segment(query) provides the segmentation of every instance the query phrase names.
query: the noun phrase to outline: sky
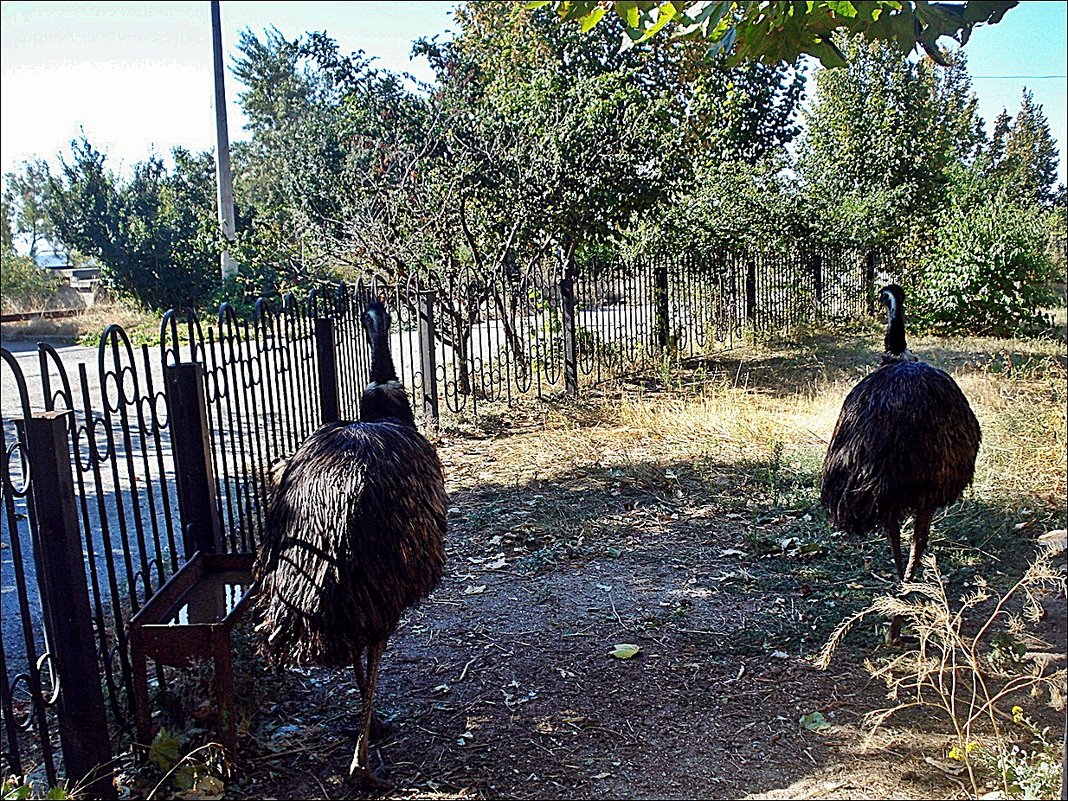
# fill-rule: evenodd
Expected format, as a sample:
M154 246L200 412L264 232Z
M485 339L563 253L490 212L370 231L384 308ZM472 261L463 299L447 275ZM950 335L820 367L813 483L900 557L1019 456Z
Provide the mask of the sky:
M0 2L0 24L3 91L0 97L0 169L7 174L26 160L41 156L56 164L56 154L69 152L69 142L84 133L92 144L107 155L110 167L123 172L153 153L165 157L175 145L195 151L214 149L215 141L210 4L207 0L188 2ZM451 27L454 2L265 2L221 0L223 47L228 60L235 54L240 31L247 29L261 36L272 24L290 39L306 31L327 31L345 52L363 49L384 67L429 80L433 77L426 60L410 60L412 40L444 33ZM1027 0L1008 12L1000 24L978 28L964 49L987 130L1003 107L1014 115L1026 86L1043 107L1062 154L1068 142L1065 77L1068 3ZM244 138L244 117L238 105L239 84L228 71L226 89L230 136L235 141ZM1058 180L1066 182L1066 163L1062 155Z

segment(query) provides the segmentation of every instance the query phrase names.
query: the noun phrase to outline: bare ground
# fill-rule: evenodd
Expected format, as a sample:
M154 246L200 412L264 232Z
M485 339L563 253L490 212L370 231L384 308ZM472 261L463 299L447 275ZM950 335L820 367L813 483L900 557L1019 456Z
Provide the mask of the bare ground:
M643 426L642 405L690 404L694 388L655 389L609 388L578 403L533 404L443 433L438 444L452 499L446 577L429 601L410 612L384 655L376 706L392 730L372 747L372 762L393 798L926 798L965 797L965 786L946 761L950 727L934 716L898 715L867 745L860 725L863 714L886 705L884 687L869 680L862 661L888 653L878 625L852 633L827 672L812 668L811 658L841 619L890 587L889 550L880 541L850 541L829 531L816 501L819 459L842 394L864 368L865 354L844 350L836 356L791 361L812 382L842 387L789 412L794 439L771 437L749 418L719 427L683 410L670 430ZM371 795L345 781L359 705L350 673L313 670L270 674L248 653L242 659L242 754L226 784L227 798L357 798ZM1025 570L1033 533L1064 523L1063 488L1025 507L994 498L982 486L946 514L933 546L952 587L966 588L979 570L1008 582ZM746 416L745 404L786 392L759 384L762 370L784 367L751 360L740 389L741 363L722 365L743 400L716 413ZM1036 633L1063 654L1065 638L1064 600L1054 595ZM815 731L800 724L802 716L819 711L831 726ZM623 643L641 647L631 660L612 657L612 648ZM1064 716L1035 705L1059 732ZM701 365L700 382L714 380L718 366Z

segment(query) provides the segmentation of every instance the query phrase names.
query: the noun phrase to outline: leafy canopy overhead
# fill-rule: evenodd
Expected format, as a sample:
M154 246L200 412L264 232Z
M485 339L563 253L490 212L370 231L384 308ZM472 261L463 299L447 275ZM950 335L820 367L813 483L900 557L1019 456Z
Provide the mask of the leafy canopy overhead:
M971 0L956 3L901 0L873 0L853 3L848 0L800 0L793 2L745 2L738 0L536 0L525 5L529 10L551 5L563 21L578 21L585 32L595 27L611 9L622 19L624 30L622 49L647 41L665 29L682 38L701 38L711 42L710 53L729 53L732 64L755 60L766 63L793 62L804 53L816 57L825 67L843 66L847 60L832 40L835 32L893 41L906 50L919 46L937 63L946 64L936 42L945 35L965 45L976 25L998 23L1017 0Z

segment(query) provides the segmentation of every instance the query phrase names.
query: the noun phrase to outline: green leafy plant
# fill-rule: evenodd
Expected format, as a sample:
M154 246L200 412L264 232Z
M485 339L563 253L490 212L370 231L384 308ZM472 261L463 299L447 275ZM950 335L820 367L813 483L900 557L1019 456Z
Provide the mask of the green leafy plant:
M1047 253L1045 222L1041 213L995 197L971 208L955 205L946 213L935 237L935 244L913 297L911 320L945 334L975 334L1004 337L1042 332L1050 327L1051 321L1043 309L1057 301L1050 284L1056 278L1053 264Z
M161 728L149 747L147 760L163 775L147 797L156 798L163 788L168 786L181 798L212 799L222 798L225 790L224 778L228 773L228 767L223 749L218 743L208 743L184 753L188 739L180 733Z
M810 0L804 3L711 2L707 0L537 0L526 4L529 9L552 5L563 21L577 20L585 32L599 24L612 9L625 23L624 48L646 42L665 29L679 37L700 38L710 42L710 52L729 52L734 60L791 61L804 53L818 58L825 66L840 66L846 59L831 40L834 33L840 31L894 41L906 50L917 46L937 60L941 57L937 41L945 35L966 43L975 25L997 23L1017 2L967 2L963 3L925 2L841 2L837 0Z
M42 794L38 794L34 785L25 777L10 776L3 781L1 797L5 801L23 801L27 799L44 799L49 801L74 798L64 787L55 786L48 789Z
M1013 722L1030 742L1024 745L1014 743L994 748L983 747L969 742L962 751L957 746L949 751L950 758L962 762L971 760L993 775L1003 777L1006 795L1012 798L1037 799L1056 798L1060 787L1062 765L1059 741L1051 735L1048 727L1041 727L1026 715L1022 707L1014 706L1011 711Z

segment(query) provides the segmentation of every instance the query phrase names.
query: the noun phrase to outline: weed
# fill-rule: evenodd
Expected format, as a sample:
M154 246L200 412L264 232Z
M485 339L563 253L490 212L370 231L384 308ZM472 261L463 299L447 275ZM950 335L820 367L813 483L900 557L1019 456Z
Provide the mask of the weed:
M24 801L28 799L69 799L77 797L61 786L54 786L47 789L43 793L39 793L35 785L26 777L11 776L3 780L0 796L4 801Z
M1066 669L1050 670L1045 660L1024 660L1023 634L1041 616L1040 597L1052 590L1064 593L1064 578L1052 567L1052 549L1045 549L1037 555L1022 578L1000 596L979 577L974 581L975 589L952 602L934 556L923 557L924 580L902 584L903 596L881 596L865 609L845 619L831 635L816 663L824 670L848 631L867 615L901 616L913 627L918 639L916 647L876 663L865 661L869 675L885 684L891 705L866 715L864 724L871 735L895 714L912 707L935 711L951 726L954 744L948 755L963 764L976 797L984 792L984 771L996 781L1005 797L1054 797L1060 755L1057 746L1015 704L1009 713L1003 708L1027 693L1032 699L1040 699L1064 713ZM1026 748L1013 741L1013 733L1003 723L1008 720L1028 733L1032 742Z

